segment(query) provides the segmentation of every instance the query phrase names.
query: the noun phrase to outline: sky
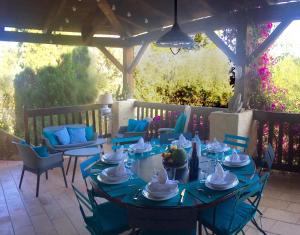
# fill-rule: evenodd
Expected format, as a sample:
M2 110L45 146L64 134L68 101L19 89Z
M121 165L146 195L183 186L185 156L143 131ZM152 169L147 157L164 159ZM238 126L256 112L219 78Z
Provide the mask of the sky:
M288 53L296 57L300 57L300 20L296 20L298 21L293 21L279 37L275 42L272 47L271 50L271 54L275 57L283 54L284 53Z

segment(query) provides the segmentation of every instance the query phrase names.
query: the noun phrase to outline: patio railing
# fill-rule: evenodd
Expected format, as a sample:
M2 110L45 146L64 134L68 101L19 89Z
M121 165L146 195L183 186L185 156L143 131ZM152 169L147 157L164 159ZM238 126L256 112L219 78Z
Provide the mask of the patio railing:
M178 105L155 103L151 103L135 101L134 105L136 108L136 115L138 119L142 119L146 117L150 117L153 118L159 116L159 120L151 126L150 131L152 136L157 136L157 129L160 127L169 127L173 128L180 113L184 111L184 105ZM224 108L202 107L192 107L190 119L188 129L188 131L194 134L197 130L202 140L203 139L208 139L209 135L209 122L208 117L210 113L216 111L225 110Z
M35 145L39 145L41 142L41 137L42 129L47 126L48 126L79 123L89 125L93 125L94 130L105 137L109 136L108 129L108 118L101 116L100 110L100 104L92 104L88 105L69 106L61 107L56 107L37 109L24 110L24 129L25 137L26 141Z
M254 119L258 121L257 144L258 159L262 158L264 148L266 147L268 143L272 143L275 153L275 160L273 166L274 169L290 171L300 171L300 115L291 113L268 112L262 111L254 111Z

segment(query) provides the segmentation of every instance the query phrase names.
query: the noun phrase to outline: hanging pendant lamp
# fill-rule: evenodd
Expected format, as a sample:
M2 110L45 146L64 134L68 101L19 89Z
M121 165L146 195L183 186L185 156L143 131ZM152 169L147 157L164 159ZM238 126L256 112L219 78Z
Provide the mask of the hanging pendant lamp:
M160 47L169 47L171 51L174 55L178 53L181 49L182 48L186 49L190 49L193 48L194 44L194 40L181 30L181 29L177 22L177 0L174 0L174 23L171 29L165 34L157 40L156 45ZM173 48L177 48L177 51L173 51L172 47Z

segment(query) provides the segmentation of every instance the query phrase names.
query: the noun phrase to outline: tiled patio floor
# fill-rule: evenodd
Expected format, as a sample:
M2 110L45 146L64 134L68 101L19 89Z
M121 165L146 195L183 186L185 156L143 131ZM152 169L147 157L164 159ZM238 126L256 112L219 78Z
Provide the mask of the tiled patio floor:
M40 197L35 199L35 188L36 180L35 175L26 172L21 190L18 189L18 185L22 163L17 161L0 161L0 234L4 235L8 234L25 235L41 234L54 235L88 234L84 227L83 221L81 217L79 209L71 188L66 189L64 186L61 171L57 169L49 172L49 179L47 182L44 176L41 178ZM264 216L262 220L264 229L270 234L300 235L300 187L299 174L290 174L274 172L267 186L261 206ZM85 186L78 171L75 184L83 190ZM253 227L249 226L246 229L246 235L259 234ZM71 173L68 176L68 182L70 187Z

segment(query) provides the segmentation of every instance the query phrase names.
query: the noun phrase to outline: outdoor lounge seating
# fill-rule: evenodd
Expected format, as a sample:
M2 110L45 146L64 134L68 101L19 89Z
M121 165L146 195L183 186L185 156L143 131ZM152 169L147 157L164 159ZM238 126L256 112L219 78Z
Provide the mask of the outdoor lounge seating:
M164 133L168 132L175 133L182 133L187 132L191 113L191 107L187 105L186 105L183 113L181 113L178 117L174 128L159 128L158 131L160 133Z
M43 133L42 137L44 141L50 152L64 152L72 149L86 147L90 146L94 146L96 145L97 137L97 133L94 132L92 126L88 127L86 125L80 124L71 124L67 125L51 126L43 128ZM57 138L54 134L55 132L60 130L64 128L85 128L86 138L87 141L79 142L75 143L61 144Z
M119 130L116 136L118 138L125 138L138 136L140 137L147 138L147 137L149 130L150 125L152 121L152 118L146 118L142 120L138 120L130 119L128 121L128 125L126 126L120 126Z
M22 183L25 171L28 171L33 173L37 175L36 192L36 197L38 197L39 193L40 175L44 173L46 173L46 179L48 179L48 170L58 167L61 168L64 180L65 186L68 187L64 170L62 153L50 154L48 154L45 148L46 147L40 147L34 148L31 146L25 143L18 143L14 142L15 143L18 149L19 153L23 160L23 166L20 180L19 184L19 188L21 188Z

